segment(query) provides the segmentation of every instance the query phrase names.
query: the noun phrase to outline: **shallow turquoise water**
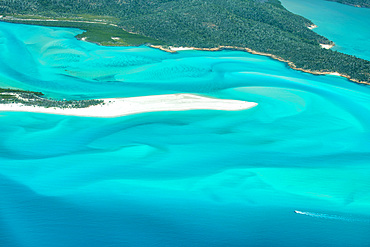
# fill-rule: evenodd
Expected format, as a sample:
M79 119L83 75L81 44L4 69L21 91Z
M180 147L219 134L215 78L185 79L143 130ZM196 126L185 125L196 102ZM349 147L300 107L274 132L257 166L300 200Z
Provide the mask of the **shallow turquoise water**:
M49 97L81 99L86 98L119 97L186 92L221 98L245 100L260 103L256 108L236 112L212 111L156 112L109 119L62 116L44 114L4 112L0 113L0 194L0 243L4 246L63 246L348 246L370 246L370 147L368 143L370 136L370 89L335 76L317 76L291 70L284 64L265 57L234 51L210 52L188 51L171 54L145 47L112 48L99 46L74 39L79 30L9 24L0 22L0 85L46 92Z
M370 30L369 26L370 22L370 8L359 8L334 2L323 0L281 0L281 1L285 8L292 12L305 17L314 22L318 27L313 30L333 41L336 45L332 49L368 60L370 60Z

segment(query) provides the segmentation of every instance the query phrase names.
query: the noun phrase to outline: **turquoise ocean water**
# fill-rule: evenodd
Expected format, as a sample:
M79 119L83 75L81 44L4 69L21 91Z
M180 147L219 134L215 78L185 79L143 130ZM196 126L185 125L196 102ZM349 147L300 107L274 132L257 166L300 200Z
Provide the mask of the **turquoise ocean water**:
M234 51L211 52L187 51L171 54L145 47L103 47L76 40L73 36L82 31L75 29L54 28L0 23L0 85L45 92L48 97L76 99L137 96L184 92L214 97L259 102L258 106L252 109L234 112L218 111L193 111L148 113L108 119L64 116L30 113L0 112L0 246L69 246L370 246L370 88L355 84L336 76L317 76L292 70L284 64L265 57Z

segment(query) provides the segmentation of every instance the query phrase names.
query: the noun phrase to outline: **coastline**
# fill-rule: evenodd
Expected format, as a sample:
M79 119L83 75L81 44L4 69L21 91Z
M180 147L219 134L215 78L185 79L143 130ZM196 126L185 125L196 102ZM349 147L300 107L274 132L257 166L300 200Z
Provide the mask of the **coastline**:
M149 112L170 111L204 110L213 110L236 111L249 109L258 105L257 103L238 100L222 99L218 99L195 95L193 94L167 94L165 95L160 95L144 96L124 98L114 98L102 99L105 103L98 105L91 106L84 108L60 108L52 107L48 108L36 106L28 106L21 104L0 104L0 111L13 112L25 112L42 113L73 116L88 117L110 118Z
M299 68L292 62L288 60L286 60L273 54L265 53L256 51L249 48L238 47L226 46L220 46L216 48L205 48L187 47L188 50L211 51L233 50L240 51L245 51L252 54L257 55L266 56L271 58L288 64L290 68L299 71L316 75L335 75L343 77L351 81L359 84L370 85L370 83L369 82L361 81L354 79L347 75L338 73L337 71L323 72L325 71L315 71ZM163 51L172 53L176 53L177 51L166 48L160 45L149 45L149 47L159 49ZM322 47L324 49L329 49L335 45L328 45L331 46L330 48Z
M192 50L207 51L235 50L240 51L245 51L252 54L266 56L271 58L288 64L290 68L299 71L316 75L328 75L335 74L345 78L351 81L359 84L370 85L370 82L365 81L361 81L354 79L349 76L345 74L341 74L336 71L315 71L307 69L298 68L294 63L288 60L282 58L273 54L261 52L256 51L249 48L228 46L221 46L214 48L208 48L186 47L179 47L167 46L159 45L145 44L146 46L157 49L167 52L171 53L175 53L178 51ZM67 22L103 24L119 27L117 25L110 23L102 22L80 21L71 20ZM88 41L86 37L79 38L77 36L76 39L92 43L103 46L126 46L121 44L103 45L98 42ZM40 20L36 19L20 19L12 17L11 16L11 20L49 21L51 22L58 21L53 19ZM322 49L330 49L336 45L334 43L329 45L325 44L320 44ZM308 29L313 29L319 27L313 23L311 26L307 26ZM123 29L122 30L131 34L136 34ZM8 18L1 17L0 19L8 20ZM135 46L140 46L139 44Z
M320 44L321 48L326 49L330 49L336 45L334 43L332 44L327 45L329 44Z

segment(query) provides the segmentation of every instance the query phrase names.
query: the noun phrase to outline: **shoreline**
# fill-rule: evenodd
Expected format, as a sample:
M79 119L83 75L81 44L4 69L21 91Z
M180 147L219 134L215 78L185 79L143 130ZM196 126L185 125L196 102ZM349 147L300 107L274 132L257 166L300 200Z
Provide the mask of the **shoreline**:
M370 85L370 82L361 81L354 79L347 75L338 73L337 71L324 72L322 71L314 71L306 69L298 68L293 62L284 59L273 54L261 52L256 51L249 48L228 46L220 46L216 48L208 48L186 47L177 47L169 46L166 48L162 45L142 44L149 47L161 50L167 52L171 53L175 53L178 51L190 50L209 51L235 50L238 51L245 51L252 54L266 56L271 58L288 64L291 69L299 71L316 75L329 75L335 73L335 74L345 78L352 82L365 85ZM91 23L104 24L108 25L117 26L117 25L110 23L100 22L82 21L78 21L70 20L69 22ZM334 43L329 45L325 44L320 44L322 49L330 49L336 45ZM93 43L102 46L106 46L99 43L86 40L86 37L80 38L76 38L76 39L91 43ZM317 28L317 25L313 24L313 25L306 27L312 29ZM20 19L12 17L10 18L16 20L29 20L27 19ZM122 28L122 30L132 34L136 34L135 33L127 31ZM1 17L0 19L6 20L9 17ZM59 20L48 19L45 21L57 21ZM42 20L36 19L28 19L33 21ZM114 46L124 46L119 44L117 45L111 45Z
M334 42L333 44L320 44L321 48L326 49L330 49L335 46Z
M145 96L122 98L113 98L101 99L105 102L103 104L95 105L84 108L62 108L52 107L48 108L37 106L28 106L21 104L0 104L0 111L9 112L27 112L74 116L108 118L118 117L135 114L151 112L168 111L208 110L237 111L253 108L258 105L258 103L238 100L218 99L190 94L182 93L180 94L170 94Z
M252 54L257 55L266 56L284 63L288 64L291 69L315 75L335 75L343 77L351 81L359 84L370 85L370 82L360 81L356 79L354 79L347 75L341 74L335 71L326 72L320 71L315 71L299 68L292 62L288 60L286 60L273 54L265 53L256 51L249 48L238 47L226 46L220 46L216 48L206 48L186 47L189 49L187 50L210 51L235 50L236 51L245 51ZM175 53L178 52L164 47L160 45L149 45L149 47L162 50L163 51L171 53ZM331 45L328 45L332 47L335 45L335 44ZM329 49L327 48L322 48L325 49Z

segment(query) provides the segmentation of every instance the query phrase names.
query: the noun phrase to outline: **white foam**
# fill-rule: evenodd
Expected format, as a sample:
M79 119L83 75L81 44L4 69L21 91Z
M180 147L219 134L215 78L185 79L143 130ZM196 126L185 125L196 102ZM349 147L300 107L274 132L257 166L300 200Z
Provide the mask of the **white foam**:
M360 219L356 218L346 217L336 215L332 215L328 214L311 212L306 212L295 210L294 212L297 214L304 215L316 218L319 218L333 220L339 220L353 222L369 222L370 224L370 221L365 219Z

